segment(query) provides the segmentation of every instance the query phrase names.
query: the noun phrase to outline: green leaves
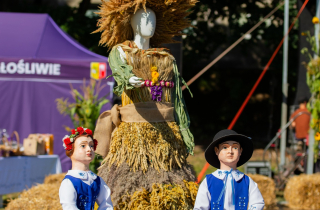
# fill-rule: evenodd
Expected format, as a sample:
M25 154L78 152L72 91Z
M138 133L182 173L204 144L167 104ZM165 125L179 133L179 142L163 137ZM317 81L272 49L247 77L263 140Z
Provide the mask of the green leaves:
M85 79L83 85L81 89L83 93L82 95L77 89L74 89L71 85L71 93L76 103L69 103L67 99L60 98L56 99L57 107L60 113L69 116L72 121L75 128L82 126L94 130L95 126L95 123L99 116L102 106L110 101L103 97L99 99L98 97L99 91L104 87L100 85L101 81L97 82L92 79L88 85L86 85ZM66 129L69 130L69 128Z

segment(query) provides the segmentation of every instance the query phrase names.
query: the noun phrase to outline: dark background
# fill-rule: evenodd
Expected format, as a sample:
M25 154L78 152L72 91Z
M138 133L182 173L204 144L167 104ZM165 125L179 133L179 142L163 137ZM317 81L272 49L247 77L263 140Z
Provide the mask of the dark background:
M215 133L222 129L227 128L279 43L283 36L283 6L271 17L271 21L265 22L248 37L206 72L190 86L194 96L192 99L186 90L184 94L191 120L191 130L195 137L195 144L205 146L210 143ZM181 39L182 43L169 46L176 57L183 76L186 81L190 79L267 14L278 5L279 1L231 0L199 0L190 17L195 28L188 28L183 31L186 35ZM252 137L256 148L261 148L273 137L280 126L282 91L282 48L276 57L235 125L233 130ZM92 51L108 57L107 48L98 46L100 34L91 34L96 28L97 17L93 12L99 8L95 1L85 0L80 1L79 7L69 7L64 0L0 0L0 11L13 12L48 13L61 28L80 43ZM305 70L301 63L307 59L300 53L300 49L308 45L301 33L303 31L310 30L313 35L313 26L311 20L315 13L315 0L311 0L292 30L289 37L289 60L288 79L289 87L288 106L295 104L299 97L311 96L305 82ZM290 0L290 25L302 4L303 0Z

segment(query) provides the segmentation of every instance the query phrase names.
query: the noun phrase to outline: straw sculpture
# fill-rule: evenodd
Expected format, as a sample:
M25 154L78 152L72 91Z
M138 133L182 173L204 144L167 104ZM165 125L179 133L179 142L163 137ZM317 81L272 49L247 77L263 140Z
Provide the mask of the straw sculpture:
M114 93L122 97L122 107L143 102L165 103L170 106L174 107L174 113L169 114L172 120L151 119L153 115L144 121L135 121L133 116L126 121L122 121L112 133L109 150L103 161L98 174L112 190L111 198L115 209L192 209L194 204L198 186L195 182L196 179L191 167L186 161L188 154L193 154L194 142L189 127L190 122L181 90L181 85L184 81L179 75L174 57L164 48L158 48L161 44L173 42L172 38L182 34L182 30L187 27L191 27L190 20L186 18L197 1L191 0L111 0L103 1L97 14L101 17L98 22L98 29L94 32L102 32L100 44L112 49L109 55L109 63L118 86L114 87ZM156 15L156 23L155 32L150 41L151 48L146 50L139 49L133 41L134 35L130 20L137 10L147 8L153 10ZM145 82L142 87L136 88L128 82L133 75ZM163 116L169 116L165 113L155 110Z
M274 209L278 209L276 206L277 202L276 198L276 194L275 190L276 190L274 181L270 178L269 177L257 174L248 174L249 177L252 178L253 181L257 183L259 189L263 197L265 204L265 205L264 209L268 209L272 210Z
M190 9L194 6L197 1L195 0L120 0L112 0L106 1L102 0L99 14L101 18L99 20L97 24L99 28L94 32L102 32L100 43L102 45L108 46L110 49L117 44L122 43L127 40L133 40L133 31L130 23L132 15L139 9L151 8L155 13L157 18L157 24L154 36L151 38L150 42L151 46L156 47L164 43L173 43L174 41L172 37L182 35L181 31L185 28L191 27L190 20L186 18L190 13Z
M289 179L285 188L284 193L284 197L287 202L288 202L288 206L293 209L309 209L307 210L316 209L320 209L320 202L319 198L320 192L320 174L316 174L308 175L302 174L304 175L295 176Z

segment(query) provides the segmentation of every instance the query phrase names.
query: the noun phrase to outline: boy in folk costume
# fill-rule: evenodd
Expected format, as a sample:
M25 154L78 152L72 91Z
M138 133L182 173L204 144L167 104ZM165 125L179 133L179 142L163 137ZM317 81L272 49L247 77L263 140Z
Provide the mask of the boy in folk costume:
M205 151L205 157L208 163L214 167L219 169L211 174L207 175L201 184L196 199L194 209L197 210L248 210L262 210L264 206L264 201L256 183L249 177L236 169L238 167L246 163L251 158L253 151L253 144L249 137L239 134L232 130L225 129L217 133L214 138L213 141Z
M102 178L101 178L89 170L89 164L94 159L96 146L97 146L97 140L93 139L93 135L91 130L86 128L78 127L77 130L72 129L72 135L63 137L63 145L66 150L66 155L71 158L72 164L72 169L68 171L68 172L61 184L59 191L60 202L64 210L93 210L96 201L99 206L99 210L109 210L114 209L111 200L111 191Z

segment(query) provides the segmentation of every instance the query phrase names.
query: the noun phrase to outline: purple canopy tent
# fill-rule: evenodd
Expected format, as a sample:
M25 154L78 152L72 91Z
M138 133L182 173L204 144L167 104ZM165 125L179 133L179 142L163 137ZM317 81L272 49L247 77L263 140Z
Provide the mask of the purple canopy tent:
M20 139L24 139L31 133L50 133L54 134L54 153L60 156L63 171L70 169L71 163L62 146L62 139L66 132L63 125L73 127L72 123L68 116L61 115L57 110L55 100L62 97L71 99L70 88L69 82L75 88L82 86L84 77L88 82L91 76L103 78L112 73L107 64L107 58L91 52L76 42L59 28L49 15L45 14L11 13L6 13L0 12L0 101L1 105L0 114L0 129L6 128L9 134L15 130L20 134ZM102 96L109 94L108 99L112 99L113 78L107 80L102 78L102 82L105 86L99 95ZM110 102L102 108L102 111L110 108ZM99 76L99 67L101 71Z

